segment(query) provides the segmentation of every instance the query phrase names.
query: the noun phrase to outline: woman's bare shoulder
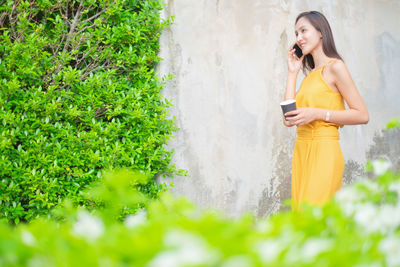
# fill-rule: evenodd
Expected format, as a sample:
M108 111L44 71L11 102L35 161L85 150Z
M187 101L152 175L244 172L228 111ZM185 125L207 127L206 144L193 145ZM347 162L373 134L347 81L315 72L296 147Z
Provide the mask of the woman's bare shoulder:
M348 73L348 70L343 60L339 59L335 59L330 65L330 69L333 74L340 76L344 74Z

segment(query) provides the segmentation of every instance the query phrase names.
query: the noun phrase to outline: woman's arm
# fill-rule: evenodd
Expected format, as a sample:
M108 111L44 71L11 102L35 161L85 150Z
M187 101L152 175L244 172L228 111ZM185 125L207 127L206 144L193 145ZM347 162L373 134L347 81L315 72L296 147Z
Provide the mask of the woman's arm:
M296 91L296 84L298 72L288 72L286 83L286 87L285 98L284 100L293 99L295 99Z
M288 52L287 62L288 70L286 84L285 99L283 100L293 99L295 98L296 90L296 86L297 76L302 64L303 58L304 60L304 54L301 58L297 58L295 54L295 49L292 47L297 43L295 42L290 45Z
M299 108L286 114L295 116L288 119L290 125L296 125L300 126L316 120L325 120L328 110L330 114L329 121L340 125L347 125L364 124L368 123L369 119L368 111L355 85L347 68L343 62L338 60L332 64L331 70L335 80L335 84L341 94L348 105L349 109L345 110L330 110L315 108Z
M335 84L341 94L348 105L349 109L340 111L330 111L330 121L339 124L346 125L363 124L367 124L369 120L369 116L367 108L355 85L347 68L343 61L337 60L331 67L332 73L335 78ZM323 118L325 120L326 111L324 112L320 112Z
M296 91L296 84L297 76L298 72L288 72L286 85L285 100L291 99L295 99ZM284 116L283 117L283 122L285 126L290 127L294 126L294 124L291 124L288 120L287 122Z
M297 76L301 66L304 55L299 59L295 54L295 49L292 49L295 43L295 42L290 45L290 46L287 59L288 71L286 83L285 97L284 100L293 99L295 99L296 91L296 86ZM283 121L284 125L290 127L295 125L291 124L289 123L291 122L286 121L284 117L283 116Z

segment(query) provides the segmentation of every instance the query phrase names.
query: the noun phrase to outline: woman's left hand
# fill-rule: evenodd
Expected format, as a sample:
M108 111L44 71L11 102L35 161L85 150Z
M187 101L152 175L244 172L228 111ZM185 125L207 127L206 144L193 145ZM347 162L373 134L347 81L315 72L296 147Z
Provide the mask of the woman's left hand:
M291 117L287 117L288 122L292 125L294 125L299 126L307 124L315 120L316 120L316 109L303 107L304 108L298 108L295 110L285 113L285 116L293 116Z

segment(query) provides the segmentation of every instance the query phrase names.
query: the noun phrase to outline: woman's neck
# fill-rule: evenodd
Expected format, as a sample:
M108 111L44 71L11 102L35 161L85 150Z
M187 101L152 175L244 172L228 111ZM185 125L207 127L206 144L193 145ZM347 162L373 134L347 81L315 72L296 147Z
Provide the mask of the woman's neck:
M322 44L321 44L312 51L311 54L313 58L314 62L314 70L319 68L327 62L330 58L328 56L327 57L323 51Z

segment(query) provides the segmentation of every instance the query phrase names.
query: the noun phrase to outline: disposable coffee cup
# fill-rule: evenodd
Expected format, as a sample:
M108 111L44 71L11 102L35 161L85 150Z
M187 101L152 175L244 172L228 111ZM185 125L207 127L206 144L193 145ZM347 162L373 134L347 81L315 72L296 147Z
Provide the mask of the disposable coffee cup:
M286 100L280 103L280 105L282 109L283 114L284 114L290 111L295 110L296 110L296 100L294 99L288 99L290 100ZM287 117L292 117L290 116L285 116L286 121L287 119Z

